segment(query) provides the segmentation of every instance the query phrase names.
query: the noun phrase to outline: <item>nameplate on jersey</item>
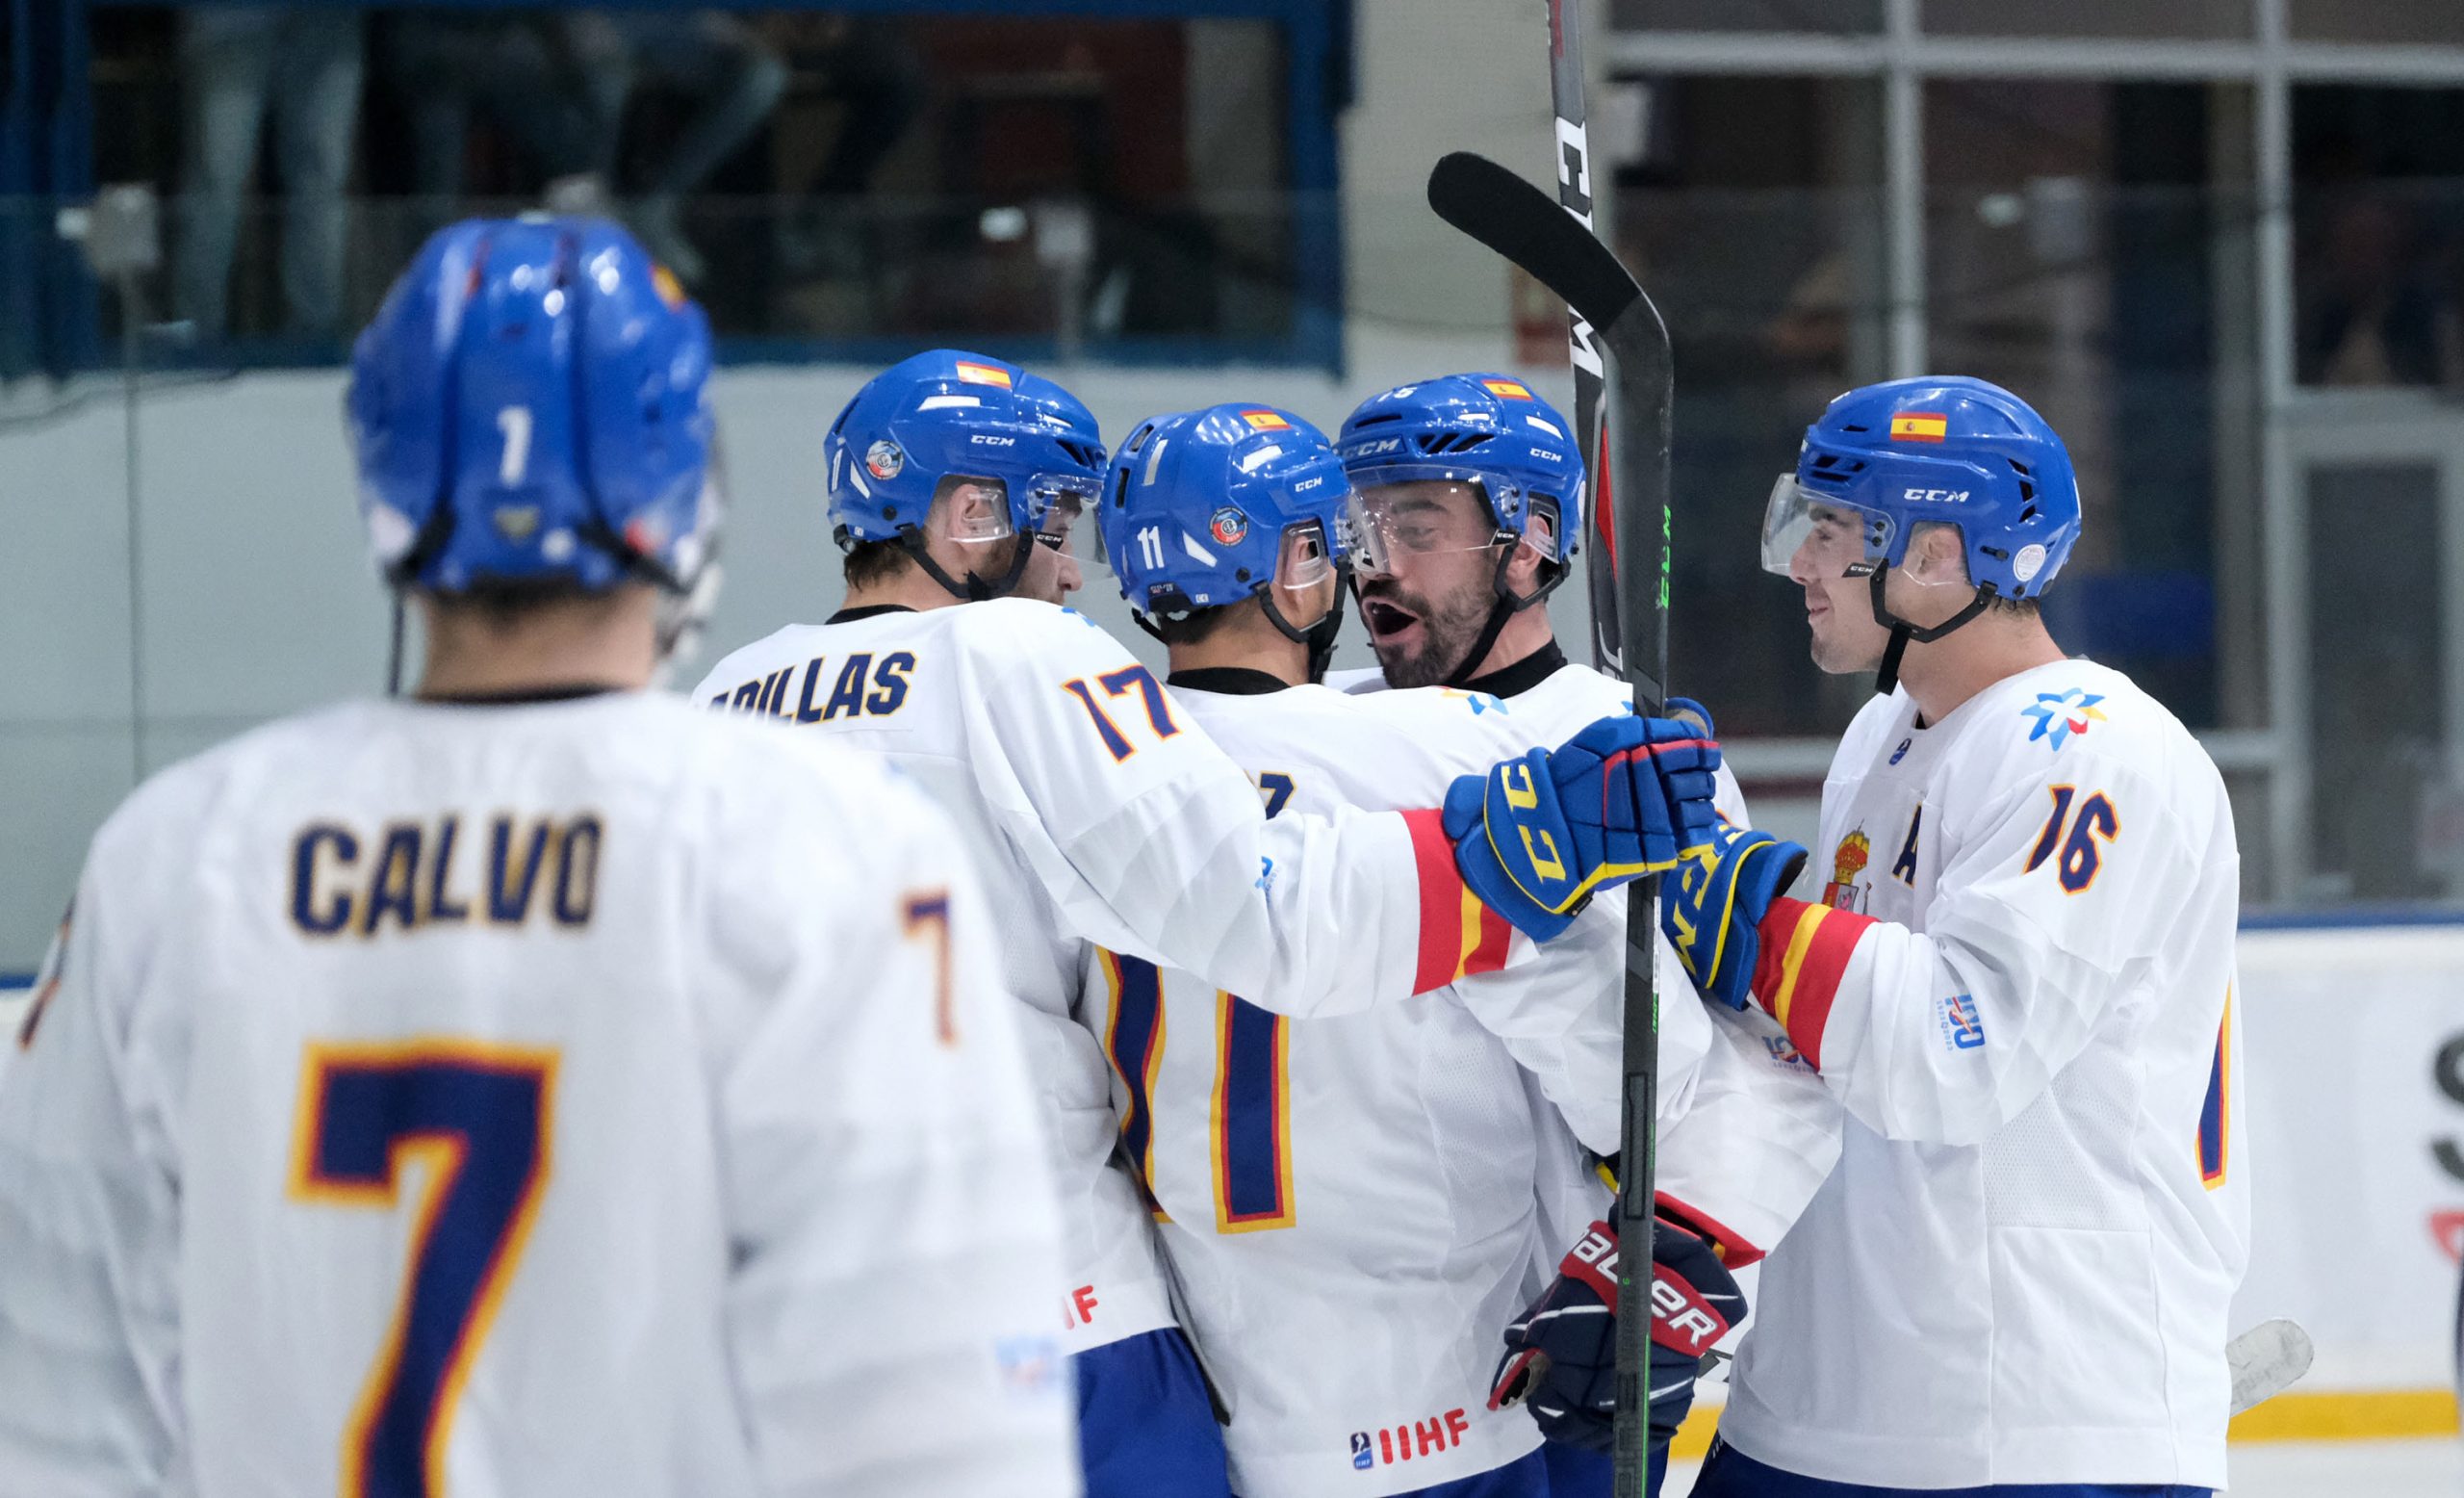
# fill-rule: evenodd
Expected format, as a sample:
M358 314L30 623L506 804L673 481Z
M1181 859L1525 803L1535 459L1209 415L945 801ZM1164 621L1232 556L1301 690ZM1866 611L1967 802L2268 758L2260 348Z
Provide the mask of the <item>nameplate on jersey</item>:
M522 927L535 920L549 927L580 929L592 922L603 835L603 820L595 812L558 817L498 814L482 818L451 813L394 820L373 829L334 818L313 821L296 832L292 846L288 907L291 921L300 933L314 938L361 937L465 926Z
M767 716L806 724L893 715L905 706L916 659L913 653L902 650L880 654L857 652L834 663L827 657L815 657L801 665L790 664L711 694L705 705L713 709Z

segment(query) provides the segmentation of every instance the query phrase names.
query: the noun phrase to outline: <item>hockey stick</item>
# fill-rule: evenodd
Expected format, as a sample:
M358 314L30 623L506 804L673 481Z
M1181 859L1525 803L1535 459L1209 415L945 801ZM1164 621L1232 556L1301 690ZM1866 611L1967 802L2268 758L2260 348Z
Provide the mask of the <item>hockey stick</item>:
M1613 481L1597 485L1596 513L1617 504L1625 514L1603 522L1604 533L1614 537L1614 600L1624 646L1622 663L1637 713L1657 714L1665 696L1669 466L1672 366L1666 327L1636 281L1583 223L1508 169L1476 154L1454 153L1440 160L1428 178L1427 198L1441 218L1534 275L1592 327L1617 374L1603 447L1614 468ZM1648 876L1631 887L1627 926L1620 1189L1619 1304L1642 1312L1617 1318L1616 1498L1643 1498L1647 1470L1652 1236L1656 1180L1655 1135L1658 1022L1655 964L1658 879Z
M1602 454L1601 410L1606 374L1593 325L1582 311L1570 304L1568 314L1576 433L1592 492L1585 521L1593 532L1594 549L1584 570L1592 622L1592 657L1595 667L1612 674L1622 673L1621 633L1615 577L1614 498ZM1559 205L1588 229L1593 228L1594 209L1588 153L1586 76L1581 49L1581 0L1549 0L1556 194Z
M2314 1356L2314 1347L2305 1330L2290 1319L2277 1317L2250 1329L2229 1342L2226 1353L2231 1379L2231 1413L2236 1415L2281 1393L2308 1372Z

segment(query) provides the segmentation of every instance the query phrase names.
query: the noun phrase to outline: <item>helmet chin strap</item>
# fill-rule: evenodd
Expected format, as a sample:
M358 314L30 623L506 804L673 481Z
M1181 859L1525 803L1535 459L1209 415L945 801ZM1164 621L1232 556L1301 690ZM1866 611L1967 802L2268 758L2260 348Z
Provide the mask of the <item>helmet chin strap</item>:
M1021 579L1037 543L1031 534L1017 533L1017 545L1009 570L997 582L988 581L970 569L962 581L952 578L929 554L927 538L919 526L902 526L897 535L903 547L925 573L955 597L964 602L981 602L1012 594Z
M1295 626L1284 616L1273 599L1271 583L1256 592L1267 619L1286 637L1307 648L1307 681L1313 684L1322 683L1337 642L1344 612L1344 599L1352 584L1348 563L1337 563L1337 589L1325 614L1319 622L1305 628Z
M1870 575L1870 599L1875 620L1890 631L1890 637L1876 675L1876 693L1888 696L1896 687L1906 648L1910 642L1930 643L1940 639L1982 614L1997 594L1991 583L1978 585L1973 598L1950 619L1933 627L1920 627L1893 614L1884 602L1889 566L1878 566Z
M1555 576L1545 581L1532 595L1517 597L1507 584L1507 572L1520 546L1519 536L1501 550L1492 580L1495 601L1482 630L1469 651L1442 684L1449 687L1462 687L1480 674L1479 668L1512 616L1543 602L1570 573L1571 568L1561 565Z

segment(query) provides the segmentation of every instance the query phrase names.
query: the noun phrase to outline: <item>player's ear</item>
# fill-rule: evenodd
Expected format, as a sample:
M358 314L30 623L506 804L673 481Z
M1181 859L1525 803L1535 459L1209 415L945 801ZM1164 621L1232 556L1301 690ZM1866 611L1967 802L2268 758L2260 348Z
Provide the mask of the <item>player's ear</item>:
M1507 571L1507 583L1517 598L1528 598L1541 587L1550 557L1555 553L1554 517L1535 507L1527 518L1524 531L1509 559Z
M1922 527L1911 537L1912 570L1917 580L1933 585L1964 581L1965 574L1964 535L1956 524L1936 523Z

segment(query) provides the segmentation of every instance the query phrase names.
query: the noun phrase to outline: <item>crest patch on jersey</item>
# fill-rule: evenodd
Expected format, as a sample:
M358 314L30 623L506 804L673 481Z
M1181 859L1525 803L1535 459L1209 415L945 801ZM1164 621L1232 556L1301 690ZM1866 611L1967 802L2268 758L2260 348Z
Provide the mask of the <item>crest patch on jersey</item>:
M1245 514L1238 509L1226 506L1214 512L1210 522L1209 531L1217 541L1225 545L1237 545L1245 535L1248 529L1248 522Z
M2074 687L2060 693L2040 693L2035 703L2022 710L2022 714L2035 721L2029 736L2029 742L2049 738L2051 748L2058 751L2069 736L2086 735L2093 723L2110 720L2096 706L2103 696Z
M895 478L904 468L904 451L895 443L886 438L875 442L866 450L864 460L865 468L875 478L886 481Z
M1857 912L1861 910L1862 892L1854 882L1870 862L1871 850L1870 839L1860 829L1850 832L1835 848L1834 876L1824 891L1823 903L1836 909Z

